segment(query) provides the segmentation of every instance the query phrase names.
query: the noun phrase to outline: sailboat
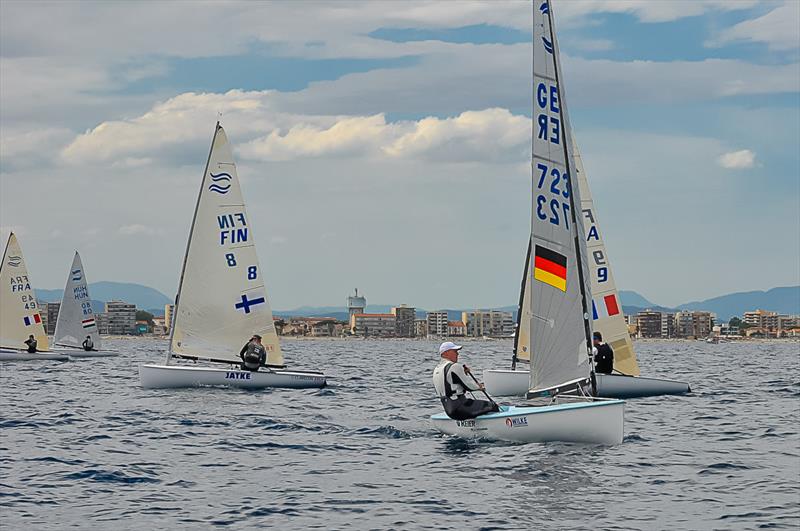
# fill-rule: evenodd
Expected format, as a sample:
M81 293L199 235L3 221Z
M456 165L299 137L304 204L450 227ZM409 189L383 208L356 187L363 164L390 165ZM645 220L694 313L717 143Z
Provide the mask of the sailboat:
M430 417L434 426L445 434L520 442L539 442L556 441L607 444L621 444L623 437L624 401L591 398L591 320L588 314L592 297L586 260L587 254L581 218L574 207L580 203L580 190L573 186L574 162L557 45L550 0L533 8L533 60L534 130L532 150L532 203L529 263L523 285L529 285L527 300L522 296L529 331L517 334L517 348L536 353L530 364L527 397L531 402L518 406L501 406L499 411L468 420L455 421L442 413Z
M117 352L101 349L101 342L88 288L86 274L79 254L76 250L68 275L60 306L53 339L53 347L73 358L103 357L118 356ZM95 349L87 351L83 349L82 345L87 335L91 340Z
M286 370L267 295L262 272L256 252L250 219L247 215L230 143L219 121L216 126L196 205L184 259L170 336L170 343L164 364L144 364L140 366L140 382L144 388L171 388L201 386L222 386L252 388L280 387L289 388L318 388L326 385L326 376L319 372ZM266 367L256 372L240 370L239 349L254 334L260 335L267 353ZM219 366L180 363L182 359L215 363Z
M9 236L0 266L0 328L0 361L17 360L70 360L67 355L48 351L48 339L45 332L40 312L21 248L13 231ZM39 353L28 353L24 344L31 334L37 339Z
M640 371L612 273L607 251L603 241L586 174L578 148L575 143L573 152L581 196L581 208L584 220L585 239L590 258L590 275L593 298L591 306L594 330L599 330L614 352L614 374L595 373L597 396L616 398L630 398L665 395L685 394L692 391L686 382L640 376ZM486 388L492 394L498 396L518 396L526 394L528 384L527 365L530 360L530 352L515 343L511 369L491 369L484 372ZM525 316L526 306L521 305L518 312L518 336L523 337L529 332ZM521 300L528 296L529 285L522 283ZM527 278L529 263L529 249L525 269Z

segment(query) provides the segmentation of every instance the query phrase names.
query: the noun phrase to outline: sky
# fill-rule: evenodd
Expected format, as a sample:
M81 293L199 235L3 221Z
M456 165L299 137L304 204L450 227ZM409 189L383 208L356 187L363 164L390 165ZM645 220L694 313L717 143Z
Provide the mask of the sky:
M274 309L342 304L356 286L372 304L408 304L422 308L506 306L517 302L530 226L531 3L522 1L378 2L182 2L0 2L0 237L17 232L35 287L62 287L75 249L80 250L89 279L143 283L174 297L195 201L216 120L220 119L232 143L258 252ZM565 100L580 148L618 288L637 291L655 303L670 306L732 292L800 284L800 1L552 0L561 53Z

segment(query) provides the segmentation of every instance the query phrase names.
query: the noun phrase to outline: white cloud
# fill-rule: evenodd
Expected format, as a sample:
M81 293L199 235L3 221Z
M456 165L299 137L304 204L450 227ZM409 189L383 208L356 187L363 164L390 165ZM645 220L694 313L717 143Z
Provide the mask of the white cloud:
M746 169L754 167L755 163L755 153L748 149L724 153L717 158L717 162L721 167L729 169Z
M800 48L800 0L788 0L784 4L757 18L741 22L723 31L715 38L705 44L712 46L720 46L730 42L746 41L766 43L771 50L794 50Z
M73 164L109 161L116 167L133 167L145 165L172 152L186 151L187 147L207 141L215 109L224 109L224 124L235 137L234 147L243 159L270 161L291 160L304 157L370 156L396 158L421 158L452 162L520 159L527 154L531 128L529 118L514 115L506 109L495 108L478 111L466 111L452 118L428 118L387 123L384 115L357 116L296 115L274 111L275 93L231 91L225 94L184 94L160 104L141 116L128 120L103 123L75 139L62 152L63 160Z

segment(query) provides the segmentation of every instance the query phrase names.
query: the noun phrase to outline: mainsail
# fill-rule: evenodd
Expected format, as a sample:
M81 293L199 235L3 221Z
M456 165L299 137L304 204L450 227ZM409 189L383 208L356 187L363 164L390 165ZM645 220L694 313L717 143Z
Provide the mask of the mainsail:
M76 251L68 276L60 306L53 339L54 344L80 348L86 336L90 336L96 350L101 348L97 324L94 316L85 273L79 253Z
M577 145L575 143L573 151L580 191L582 212L584 220L585 238L589 257L588 266L590 273L592 298L591 309L594 330L602 332L604 342L609 343L614 352L614 369L626 375L638 376L640 372L633 347L612 273L609 258L600 231L587 177Z
M574 142L573 153L580 191L582 213L584 220L585 236L589 258L588 265L593 300L591 306L593 329L601 332L604 340L610 344L614 352L614 368L623 374L638 376L640 372L611 269L610 263L600 230L587 177L576 141ZM520 297L517 337L515 342L514 361L530 361L531 354L527 347L529 342L530 308L530 283L533 273L530 269L530 245L525 265L523 290Z
M532 273L530 269L531 257L531 245L529 240L522 280L520 298L518 307L517 322L512 363L512 368L516 368L516 362L520 361L525 362L530 362L531 355L530 350L530 293Z
M591 295L586 266L586 249L581 216L575 210L581 205L579 188L572 185L575 166L572 154L571 130L566 110L558 49L550 2L534 3L533 12L533 93L534 99L532 155L532 222L531 229L530 350L534 353L531 364L530 388L535 391L589 376L589 362L591 325L588 307Z
M171 353L199 358L240 362L239 350L253 334L259 334L268 353L267 365L283 365L283 359L263 279L263 273L257 257L251 224L246 211L231 148L223 128L217 124L195 211L183 266L176 304L170 347Z
M44 329L40 312L35 296L21 249L15 235L11 233L8 240L0 267L0 326L0 346L17 349L22 349L26 347L24 343L32 333L38 342L37 350L48 350L48 339Z

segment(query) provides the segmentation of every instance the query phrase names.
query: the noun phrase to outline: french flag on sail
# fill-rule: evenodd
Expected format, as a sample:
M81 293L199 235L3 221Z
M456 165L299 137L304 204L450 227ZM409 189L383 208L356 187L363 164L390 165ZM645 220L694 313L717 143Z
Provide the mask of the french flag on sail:
M597 300L592 299L592 314L593 320L614 316L620 313L619 305L615 294L609 294Z
M89 328L93 326L95 326L95 319L93 318L90 318L82 320L82 326L84 329Z
M30 326L34 324L38 324L42 322L41 319L40 315L38 313L31 316L24 316L23 319L25 326Z

